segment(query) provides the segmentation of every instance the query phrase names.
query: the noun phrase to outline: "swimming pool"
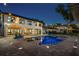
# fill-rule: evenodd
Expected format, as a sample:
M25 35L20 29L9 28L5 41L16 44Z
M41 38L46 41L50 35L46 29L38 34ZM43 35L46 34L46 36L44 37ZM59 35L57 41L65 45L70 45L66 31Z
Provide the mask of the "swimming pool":
M49 36L45 36L41 37L41 42L38 44L50 45L55 45L63 41L63 39L61 38Z

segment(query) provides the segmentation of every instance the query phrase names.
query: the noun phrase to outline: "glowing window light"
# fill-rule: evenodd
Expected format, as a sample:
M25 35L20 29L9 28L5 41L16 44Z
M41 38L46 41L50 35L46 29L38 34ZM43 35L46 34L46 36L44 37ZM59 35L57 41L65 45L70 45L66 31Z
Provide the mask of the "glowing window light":
M8 17L8 22L12 22L11 16Z

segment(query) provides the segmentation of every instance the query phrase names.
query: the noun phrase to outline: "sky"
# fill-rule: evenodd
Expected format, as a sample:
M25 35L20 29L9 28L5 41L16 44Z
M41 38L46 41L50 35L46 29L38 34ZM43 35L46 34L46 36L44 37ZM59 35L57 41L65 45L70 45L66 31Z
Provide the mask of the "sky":
M6 11L11 12L15 14L29 18L35 18L41 20L47 24L51 24L60 23L64 24L68 22L64 21L63 17L58 13L56 12L56 8L58 4L51 3L47 4L49 3L9 3L11 4L7 3L6 6L4 4L0 4L0 9L5 12Z

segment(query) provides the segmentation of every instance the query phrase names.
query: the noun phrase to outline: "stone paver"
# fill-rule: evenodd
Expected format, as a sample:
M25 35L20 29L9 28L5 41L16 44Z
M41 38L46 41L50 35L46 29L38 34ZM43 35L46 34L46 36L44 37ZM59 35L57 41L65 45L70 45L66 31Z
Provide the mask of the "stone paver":
M13 42L14 44L15 40L11 38L4 38L0 39L0 47L1 45L0 50L0 55L7 55L11 56L9 55L16 56L20 55L23 56L70 56L75 55L73 56L77 55L75 56L79 55L78 51L79 53L79 40L77 41L78 43L78 48L77 49L73 49L73 42L75 41L76 37L74 36L65 36L65 37L64 41L56 45L53 45L49 46L49 48L46 47L46 45L39 45L39 42L41 41L37 40L29 42L28 43L25 39L23 42L23 48L24 49L20 50L15 46L13 46Z

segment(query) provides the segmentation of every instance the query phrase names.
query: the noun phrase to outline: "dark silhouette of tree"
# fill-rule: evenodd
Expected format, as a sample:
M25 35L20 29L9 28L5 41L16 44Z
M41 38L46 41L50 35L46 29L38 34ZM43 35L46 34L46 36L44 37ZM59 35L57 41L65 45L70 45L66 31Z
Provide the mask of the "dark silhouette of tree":
M70 24L71 27L75 29L79 29L78 28L76 24Z
M67 20L68 24L69 24L73 22L74 20L72 12L72 9L70 5L68 4L69 5L59 4L58 5L56 9L56 12L60 13L63 17L66 22ZM66 8L65 9L65 7L66 7Z

